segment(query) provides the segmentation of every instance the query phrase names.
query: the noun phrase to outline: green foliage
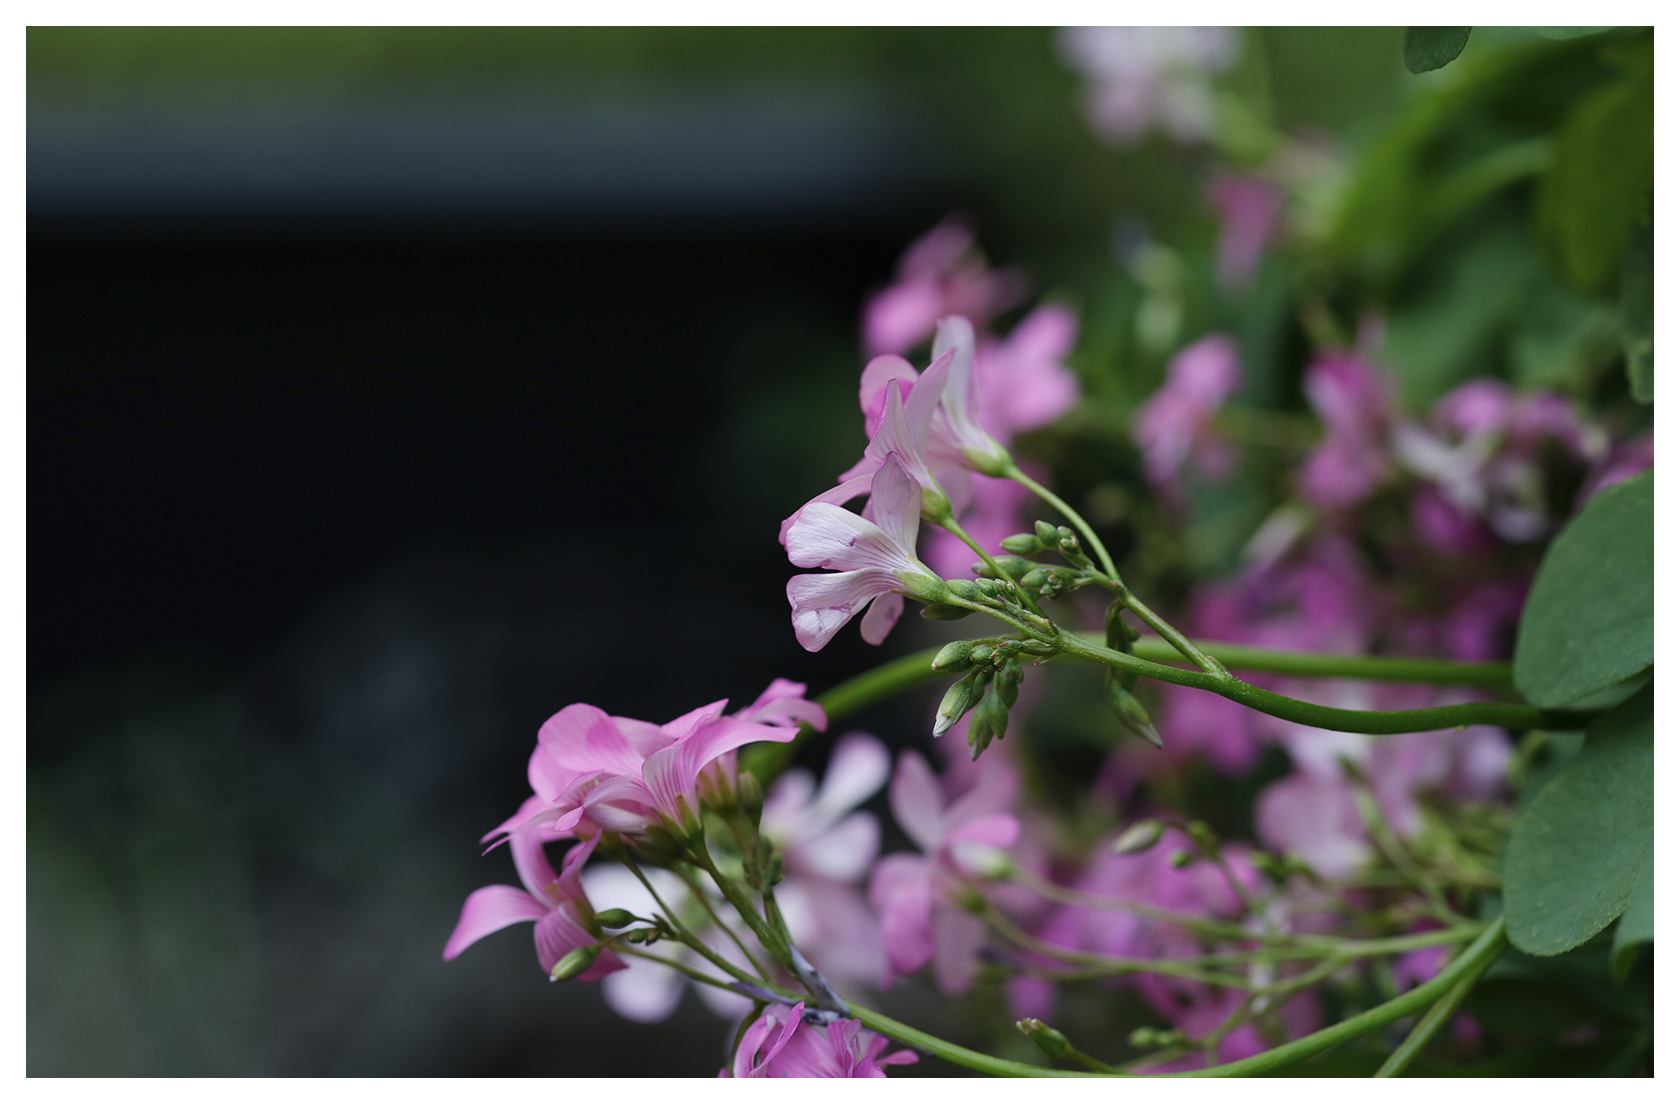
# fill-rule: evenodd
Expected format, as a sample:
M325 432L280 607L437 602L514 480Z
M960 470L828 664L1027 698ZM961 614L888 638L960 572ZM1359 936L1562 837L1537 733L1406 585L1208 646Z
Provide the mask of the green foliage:
M1654 940L1654 851L1646 862L1643 874L1618 923L1611 954L1611 968L1614 976L1619 982L1626 979L1643 945Z
M1652 189L1654 168L1654 86L1651 71L1630 44L1614 56L1633 72L1582 101L1571 113L1558 136L1554 162L1542 180L1537 210L1541 232L1568 277L1586 291L1605 291L1614 281ZM1645 50L1649 52L1651 39L1645 37Z
M1530 954L1550 957L1580 945L1614 921L1627 907L1652 861L1654 804L1652 695L1646 691L1596 720L1590 728L1581 755L1547 784L1515 823L1504 867L1506 916L1513 945Z
M1524 609L1518 631L1514 670L1515 685L1535 706L1563 707L1637 676L1653 662L1653 476L1647 472L1597 494L1548 548Z
M1405 65L1411 73L1420 74L1441 68L1457 58L1463 52L1473 28L1467 27L1409 27L1406 32L1403 51Z
M1621 335L1631 394L1639 402L1650 403L1654 400L1653 357L1653 319L1654 249L1652 228L1648 216L1636 227L1628 248L1622 275Z

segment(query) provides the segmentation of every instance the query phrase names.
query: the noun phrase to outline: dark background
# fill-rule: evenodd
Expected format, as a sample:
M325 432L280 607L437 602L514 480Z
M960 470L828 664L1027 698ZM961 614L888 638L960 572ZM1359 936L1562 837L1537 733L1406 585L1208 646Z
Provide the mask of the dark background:
M777 675L823 688L922 641L917 624L873 650L848 631L816 657L797 647L789 627L777 523L857 457L858 310L910 241L954 209L971 215L993 260L1023 264L1042 291L1102 274L1115 219L1185 219L1174 176L1100 147L1083 129L1076 89L1047 31L34 31L29 34L28 465L28 1066L30 1074L710 1074L721 1058L726 1028L691 996L666 1025L634 1026L607 1012L595 987L547 985L521 931L497 934L446 966L439 955L466 894L513 871L474 842L524 796L524 763L540 721L573 700L659 721L722 695L747 702ZM1332 51L1303 32L1273 36L1279 102L1303 119L1386 96L1394 32L1352 32ZM885 1010L960 1037L959 1012L902 987ZM925 701L858 718L895 747L920 739ZM1359 58L1382 57L1381 78L1360 83Z

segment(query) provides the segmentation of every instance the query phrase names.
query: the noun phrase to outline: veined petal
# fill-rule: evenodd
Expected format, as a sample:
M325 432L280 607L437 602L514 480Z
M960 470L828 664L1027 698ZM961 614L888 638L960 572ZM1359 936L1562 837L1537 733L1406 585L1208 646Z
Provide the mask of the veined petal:
M942 394L945 411L960 441L968 445L976 427L976 383L973 370L975 347L974 329L969 319L960 315L952 315L938 320L932 352L935 357L948 352L952 355L948 382Z
M871 438L876 433L885 414L886 393L891 383L898 382L902 390L909 390L919 377L917 371L901 356L889 354L873 358L865 367L860 378L859 401L865 417L866 434Z
M870 483L879 466L879 459L870 457L866 454L865 458L847 472L842 474L840 481L836 486L817 495L792 515L782 521L777 540L786 547L789 531L806 507L816 503L841 506L855 498L869 493Z
M854 732L841 738L832 751L819 789L814 800L813 819L825 827L878 792L891 775L891 757L885 746L876 738L866 733Z
M765 741L785 743L797 736L797 729L781 726L770 726L727 717L696 730L691 736L649 758L644 767L644 778L656 808L672 819L678 819L677 796L687 796L691 811L699 813L696 786L700 771L720 755L750 742Z
M916 381L904 399L904 420L914 446L914 455L918 460L922 460L931 422L946 392L948 378L954 366L956 351L936 352L929 367Z
M549 911L547 906L529 894L512 886L492 885L474 891L464 903L458 922L444 949L443 956L446 961L454 959L469 946L485 936L515 923L541 920Z
M904 560L914 561L923 497L922 487L912 478L899 455L893 452L885 458L871 485L871 498L876 526L893 541Z
M585 774L564 766L556 760L550 750L539 741L530 758L528 765L528 779L534 793L546 802L553 804Z
M643 756L608 715L597 707L577 702L565 708L545 722L538 732L539 744L548 749L554 761L562 767L582 772L604 771L613 775L639 775Z
M581 924L568 908L560 907L548 912L537 924L534 935L538 959L545 972L551 972L560 959L574 949L595 944L598 939ZM594 981L610 973L624 968L624 963L610 951L604 951L588 969L578 976L581 980Z
M790 562L796 566L846 571L865 568L893 571L917 567L913 555L877 524L839 507L824 503L806 505L788 532L787 550ZM890 478L886 486L896 487Z
M768 724L809 724L818 731L827 731L827 717L821 706L805 698L806 685L777 677L755 702L739 713L740 718Z
M787 594L792 610L792 620L799 643L809 651L819 651L855 614L864 603L901 585L898 579L889 572L874 569L839 572L834 574L810 574L794 576L787 584Z
M591 821L607 831L623 833L641 832L654 818L655 807L653 796L641 777L620 776L608 779L590 791L583 802L582 811Z
M598 845L602 837L602 833L598 831L589 839L572 848L563 861L560 876L556 879L562 899L573 901L586 899L581 880L583 866Z
M508 841L510 851L521 880L530 894L540 900L546 899L548 888L558 879L544 851L544 842L549 834L539 830L512 833Z
M728 703L728 698L718 700L688 712L662 726L662 730L669 738L665 747L671 746L679 741L688 737L700 727L715 720L723 715Z

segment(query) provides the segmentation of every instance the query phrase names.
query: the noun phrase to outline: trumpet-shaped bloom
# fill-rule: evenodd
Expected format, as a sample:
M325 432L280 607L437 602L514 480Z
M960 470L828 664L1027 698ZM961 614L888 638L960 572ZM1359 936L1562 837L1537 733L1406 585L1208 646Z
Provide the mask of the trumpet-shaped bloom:
M600 833L571 849L556 876L542 848L547 833L530 832L516 837L510 847L524 889L503 885L484 886L469 896L442 955L447 962L486 935L518 922L535 921L534 937L539 963L547 973L570 951L597 943L600 937L593 910L581 884L581 869L599 841ZM578 977L586 981L597 980L626 966L612 951L603 951L593 964ZM527 805L540 799L533 797Z
M919 1060L913 1051L903 1050L883 1055L889 1041L885 1037L864 1029L859 1019L837 1019L823 1026L804 1022L804 1002L791 1007L772 1006L744 1032L737 1050L731 1072L734 1077L858 1078L885 1078L882 1066L912 1064Z
M879 645L903 612L903 594L935 600L944 593L944 582L916 558L915 547L923 493L895 452L891 453L871 481L874 522L824 501L807 504L794 519L786 534L789 559L796 566L834 569L835 575L795 575L786 586L797 640L809 651L818 651L848 622L868 605L861 627L864 640Z

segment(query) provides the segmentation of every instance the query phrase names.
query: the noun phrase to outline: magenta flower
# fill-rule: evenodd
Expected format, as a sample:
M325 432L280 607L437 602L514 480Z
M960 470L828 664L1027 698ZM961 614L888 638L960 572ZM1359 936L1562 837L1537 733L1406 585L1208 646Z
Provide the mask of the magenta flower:
M997 756L982 762L975 786L948 806L938 778L919 754L904 752L889 790L890 805L901 828L922 850L922 854L898 853L878 861L870 882L869 898L881 916L881 931L888 962L880 987L889 989L894 977L912 974L932 961L941 990L952 996L965 992L974 978L987 929L980 920L950 902L968 892L964 879L987 876L1020 835L1020 822L1006 810L1014 805L1019 783L1007 762Z
M1576 511L1592 496L1607 487L1653 468L1654 464L1654 434L1647 433L1641 437L1619 446L1601 461L1585 482L1575 504Z
M932 334L937 319L959 313L984 326L995 314L1017 305L1026 293L1025 280L1013 269L990 271L974 247L973 231L950 217L905 250L893 285L872 296L864 309L863 334L866 350L872 355L886 353L903 354Z
M818 651L862 609L869 606L860 628L865 641L879 645L903 610L903 594L935 602L945 596L944 582L916 558L915 545L923 492L895 453L888 455L870 485L875 522L826 502L809 502L795 517L786 535L789 560L797 566L834 569L836 574L795 575L786 586L797 640L809 651Z
M806 1078L885 1078L882 1066L915 1064L919 1056L906 1049L883 1055L889 1041L885 1037L864 1029L859 1019L837 1019L821 1027L804 1022L804 1002L791 1007L771 1006L745 1031L737 1048L732 1071L720 1071L719 1076Z
M1303 386L1309 401L1325 426L1326 436L1298 474L1298 486L1305 497L1320 508L1330 510L1346 508L1364 501L1391 472L1388 448L1389 429L1395 415L1390 383L1380 370L1354 351L1324 353L1308 368Z
M1175 492L1177 475L1187 460L1193 459L1201 473L1214 479L1228 475L1236 460L1235 448L1214 429L1211 420L1224 401L1238 388L1242 376L1235 343L1227 334L1212 334L1180 351L1169 364L1166 382L1139 409L1133 423L1133 437L1143 454L1145 470L1152 483Z
M602 938L593 910L581 884L581 868L600 840L599 833L571 849L563 863L561 874L556 875L542 850L546 832L517 835L510 846L524 890L504 885L487 886L473 892L464 903L458 922L442 953L447 962L483 937L517 922L535 921L534 937L539 963L547 973L571 950L596 944ZM624 967L624 962L610 951L603 951L593 964L578 977L592 982Z
M1208 189L1208 200L1218 214L1220 222L1217 270L1220 284L1227 288L1241 288L1249 284L1262 254L1278 232L1283 211L1283 196L1275 185L1261 177L1223 174L1214 179Z

